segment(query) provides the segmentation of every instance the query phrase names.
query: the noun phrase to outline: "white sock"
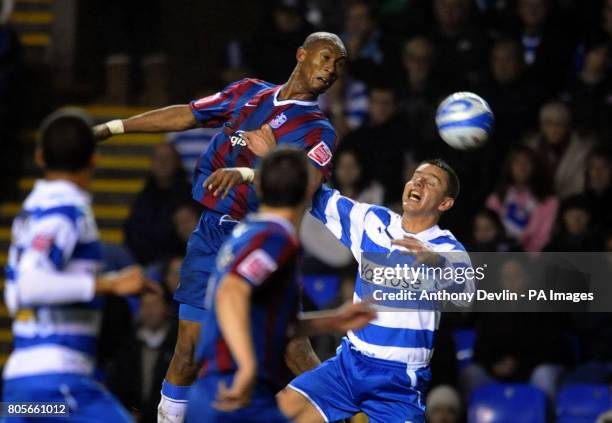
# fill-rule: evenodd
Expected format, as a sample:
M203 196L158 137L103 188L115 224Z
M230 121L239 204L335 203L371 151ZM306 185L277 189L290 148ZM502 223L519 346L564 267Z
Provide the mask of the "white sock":
M182 423L185 417L187 406L187 401L177 401L167 397L162 394L161 396L161 400L158 407L158 416L157 423Z

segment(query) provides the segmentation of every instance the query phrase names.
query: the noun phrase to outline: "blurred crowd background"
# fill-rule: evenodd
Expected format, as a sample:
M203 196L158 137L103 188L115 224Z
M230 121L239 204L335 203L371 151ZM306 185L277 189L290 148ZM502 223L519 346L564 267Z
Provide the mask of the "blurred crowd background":
M27 173L28 150L20 135L59 105L71 104L155 107L186 102L218 90L239 78L254 77L281 84L288 78L295 63L295 50L310 32L324 30L339 33L348 48L347 72L319 101L340 136L330 183L354 200L385 205L401 213L402 187L421 159L439 156L450 162L461 177L461 192L453 210L443 217L441 227L451 230L469 251L506 252L612 252L612 0L520 0L224 1L113 0L80 2L50 1L56 20L70 22L68 34L54 33L56 47L45 61L30 55L11 16L21 1L3 1L0 17L0 137L1 201L12 203L23 198L19 182ZM198 154L206 148L215 130L200 129L169 135L151 149L150 166L144 187L132 199L128 216L123 220L121 242L104 244L107 270L137 261L164 287L165 297L147 294L139 300L110 299L101 349L100 377L131 410L138 410L142 421L154 421L159 387L172 352L176 333L176 310L172 299L186 242L202 211L190 198L190 177ZM427 417L434 423L465 421L470 396L475 389L492 381L529 383L546 393L551 411L559 388L570 383L610 384L612 372L612 314L505 313L464 315L455 313L444 315L432 364L433 378ZM303 224L306 309L327 309L351 298L356 268L352 255L308 215ZM489 103L497 119L493 135L485 147L468 152L453 150L441 141L435 129L435 111L441 99L455 91L474 91ZM509 261L498 281L501 287L517 292L527 288L529 276L519 261ZM339 338L321 337L314 341L321 358L332 356Z

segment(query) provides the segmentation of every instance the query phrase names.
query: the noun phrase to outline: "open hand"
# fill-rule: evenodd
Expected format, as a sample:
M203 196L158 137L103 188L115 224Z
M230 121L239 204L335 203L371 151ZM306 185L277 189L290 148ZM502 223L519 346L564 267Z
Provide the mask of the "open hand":
M242 133L242 137L245 139L247 147L257 156L262 157L269 151L276 146L277 143L271 127L267 124L263 124L259 129L251 131L246 131Z
M410 253L415 255L416 259L415 264L423 264L431 266L437 266L440 262L440 256L416 238L408 236L405 236L403 239L391 240L391 244L400 246L406 249Z
M222 199L228 195L232 188L245 182L241 173L234 169L230 168L216 169L203 183L203 187L209 191L211 191L214 197L217 197L220 193Z
M333 317L334 330L341 332L358 329L366 325L367 323L376 318L376 312L369 307L366 303L347 303L339 308Z
M223 381L219 383L218 388L217 396L213 404L216 409L227 412L230 412L243 407L249 404L254 387L256 378L256 373L255 369L248 369L243 367L239 367L234 376L232 385L228 388Z

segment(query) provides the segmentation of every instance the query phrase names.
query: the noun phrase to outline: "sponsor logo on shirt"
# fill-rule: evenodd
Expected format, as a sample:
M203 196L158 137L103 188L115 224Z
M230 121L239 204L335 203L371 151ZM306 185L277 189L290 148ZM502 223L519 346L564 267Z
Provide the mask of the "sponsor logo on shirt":
M237 272L256 285L260 285L269 275L277 269L277 265L273 258L268 253L262 249L257 249L249 254L246 258L241 261L237 268Z
M333 155L331 151L327 145L322 141L321 141L311 149L308 153L308 157L319 165L324 166L328 164L331 160Z
M233 148L237 145L242 146L242 147L246 146L246 142L242 135L243 135L244 131L238 130L234 135L230 136L230 141Z
M44 235L40 234L42 235L38 235L32 239L32 241L31 245L34 250L39 251L46 251L51 245L53 241L52 237L48 235Z
M282 113L273 118L270 122L270 126L274 129L276 129L283 125L287 120L286 114Z

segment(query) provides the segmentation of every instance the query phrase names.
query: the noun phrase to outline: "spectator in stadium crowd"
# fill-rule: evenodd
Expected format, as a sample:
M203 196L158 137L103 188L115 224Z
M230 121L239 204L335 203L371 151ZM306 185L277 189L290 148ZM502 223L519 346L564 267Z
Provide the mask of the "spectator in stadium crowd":
M519 243L524 251L539 251L549 242L551 231L557 215L558 199L550 194L549 184L535 153L529 147L519 146L511 151L503 166L501 178L496 189L486 200L486 206L496 212L502 221L509 236L515 238Z
M363 157L359 156L357 152L347 146L336 155L334 168L332 176L332 182L335 188L339 190L343 195L360 202L375 204L379 204L383 202L384 192L383 186L376 180L371 180L364 164Z
M172 299L180 281L180 268L184 257L181 255L169 258L163 263L161 275L161 281L165 288L169 293Z
M486 55L486 37L479 27L474 25L472 13L472 0L435 0L433 4L435 21L434 29L431 35L437 54L437 67L452 90L461 89L466 83L475 84L481 79L484 62Z
M601 146L592 150L587 161L585 183L585 195L589 205L589 209L591 213L591 224L595 230L599 231L612 228L612 215L610 211L612 208L612 153L609 148Z
M437 131L435 125L435 114L440 98L447 94L444 88L444 82L435 73L435 52L434 47L430 40L423 36L415 36L404 43L402 50L402 72L395 84L394 90L398 98L398 114L407 124L411 129L410 133L411 143L419 143L425 145L438 139Z
M554 193L560 197L564 198L583 191L586 163L586 159L592 146L591 142L580 137L576 132L572 130L570 109L564 104L556 101L545 104L540 110L539 116L540 132L533 137L526 139L526 143L536 151L537 155L547 174L547 178L552 182Z
M187 180L177 152L171 145L164 143L156 146L152 156L151 173L140 193L136 196L129 215L124 225L125 243L137 262L144 264L158 262L171 255L184 253L184 247L177 235L172 218L175 207L191 200L191 187Z
M357 129L367 121L368 113L368 88L365 83L352 78L343 73L329 89L327 92L319 97L319 103L321 108L329 117L336 131L337 136L341 140L349 131Z
M592 218L588 200L582 195L576 195L567 198L561 202L557 225L557 231L550 242L544 250L550 251L567 252L590 252L599 250L599 244L594 226L591 224Z
M458 423L462 420L461 417L462 409L460 397L457 391L451 385L439 385L430 390L426 398L426 417L428 423Z
M344 30L341 37L347 49L347 74L353 78L368 83L372 83L372 78L378 76L375 70L382 66L385 59L385 50L382 38L382 32L378 29L376 20L374 16L371 4L362 0L350 1L345 11Z
M169 313L168 302L164 295L159 293L147 293L142 296L140 306L137 325L132 336L119 349L116 359L108 368L108 384L109 388L131 412L137 416L137 421L144 423L153 423L157 421L157 405L160 399L159 387L164 377L166 369L172 357L172 353L176 339L176 321L168 318Z
M517 4L518 24L514 32L517 39L522 43L524 59L531 79L538 81L547 91L548 95L555 95L566 81L570 64L571 54L575 46L569 35L554 8L555 2L548 0L518 0Z
M407 126L397 118L396 113L397 105L394 91L390 86L374 85L369 88L369 96L368 119L367 124L346 135L339 149L351 149L358 155L360 163L367 163L367 168L361 167L361 177L366 176L382 184L385 188L385 198L386 202L399 198L403 189L404 181L402 173L404 154L412 145L404 142L404 137L409 131ZM363 174L367 170L367 175Z
M479 313L476 318L476 337L473 362L460 371L460 379L464 397L468 398L474 390L485 384L496 382L517 383L530 383L538 387L548 394L549 398L553 398L565 368L573 362L572 352L563 331L568 327L569 319L567 314L553 313L525 313L526 309L517 307L518 302L502 302L494 305L494 313ZM531 274L535 265L526 259L514 256L509 258L499 266L499 288L515 293L525 292L532 283ZM512 311L524 311L518 313Z
M288 75L292 72L295 62L295 46L299 46L308 35L314 30L306 20L304 2L300 0L274 0L272 4L272 10L268 15L272 21L264 20L261 28L256 32L252 45L248 47L246 67L252 70L257 77L270 82L279 84L285 82Z
M612 113L612 72L609 47L604 41L598 40L595 44L585 47L586 51L584 55L583 62L569 87L568 92L572 107L572 111L576 128L585 135L595 137L599 135L603 140L612 135L612 126L609 117ZM612 37L608 44L612 45Z
M176 233L185 247L192 233L195 229L199 221L201 213L201 207L193 201L187 202L177 206L173 213L172 219L174 224Z
M479 252L505 252L520 251L520 248L516 241L508 237L503 224L498 214L494 211L487 208L483 208L474 216L472 224L472 231L471 236L466 246L468 251Z
M526 75L526 68L520 43L507 37L494 42L489 55L489 76L487 80L477 91L490 105L495 116L494 142L489 143L494 146L500 144L507 148L500 150L503 152L520 138L527 129L535 129L537 125L536 117L539 108L543 101L544 95L535 82Z

